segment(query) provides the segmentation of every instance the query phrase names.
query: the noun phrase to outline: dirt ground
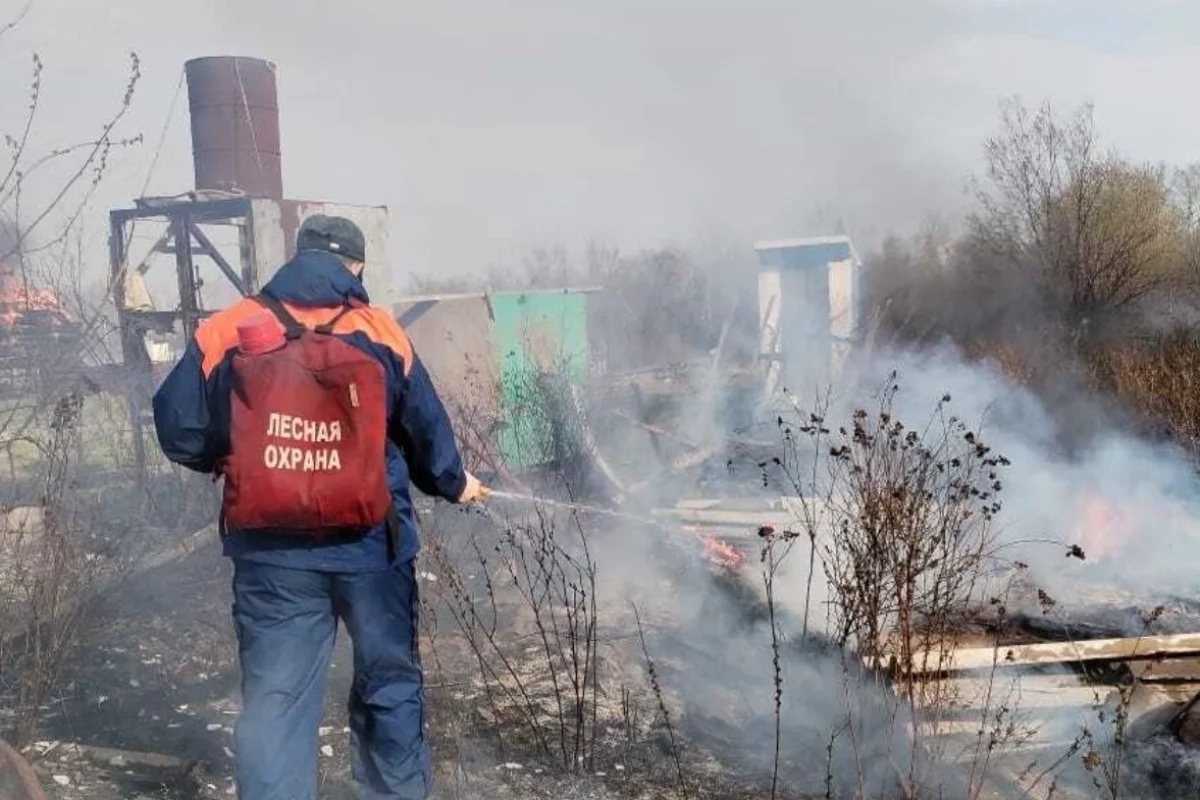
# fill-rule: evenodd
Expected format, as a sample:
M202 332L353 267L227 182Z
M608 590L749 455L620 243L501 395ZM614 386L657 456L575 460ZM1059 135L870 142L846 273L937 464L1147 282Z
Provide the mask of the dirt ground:
M708 574L714 607L694 614L708 630L686 629L648 610L642 619L674 726L665 729L625 602L602 609L606 625L599 640L599 723L593 760L566 771L562 759L538 746L516 715L495 713L495 699L480 679L478 662L462 631L446 618L445 585L432 571L438 567L429 545L418 568L425 607L422 646L436 781L433 800L644 800L686 797L698 800L770 798L770 718L762 713L770 698L769 674L752 665L758 683L730 678L740 654L723 653L725 632L713 621L732 608L742 614L725 622L747 631L760 624L753 593L728 575ZM44 708L36 742L25 751L49 797L55 800L214 800L234 797L233 729L240 703L236 648L230 609L231 564L211 546L186 559L139 576L105 598L69 657L57 692ZM322 799L352 799L345 704L352 678L350 642L341 631L328 680L318 759ZM783 769L779 800L826 796L809 788L825 781L827 742L803 715L785 715ZM1178 785L1199 769L1172 749L1153 761L1150 780ZM515 665L533 688L539 682L538 648L521 639L520 619L499 624L528 662ZM806 692L801 671L793 674L789 697ZM808 650L792 654L810 666L823 656ZM1192 796L1162 793L1157 785L1135 797ZM677 571L698 563L689 556L668 566ZM680 768L688 791L678 790ZM742 638L741 647L756 646L752 638Z
M233 775L233 728L239 706L236 648L230 612L230 564L212 546L183 561L140 576L104 601L68 662L58 691L46 708L36 743L25 752L53 800L212 800L236 796ZM451 631L440 630L434 640L423 641L431 738L436 766L436 798L560 798L564 800L634 800L675 797L678 780L670 745L660 730L634 743L616 727L602 727L593 763L569 773L531 745L525 731L504 728L484 709L469 653ZM352 677L349 641L342 631L329 676L319 764L322 797L331 800L351 799L345 702ZM697 750L688 754L689 796L697 798L749 797L758 794L737 780L713 757ZM656 709L646 706L639 714L652 723Z

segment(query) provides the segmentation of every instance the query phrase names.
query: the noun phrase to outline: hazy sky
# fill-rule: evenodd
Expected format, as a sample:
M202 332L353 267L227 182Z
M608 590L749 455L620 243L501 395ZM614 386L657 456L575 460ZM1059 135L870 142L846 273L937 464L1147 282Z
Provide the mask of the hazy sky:
M862 239L915 225L928 212L961 204L963 178L977 163L981 140L995 125L998 100L1010 94L1069 107L1094 100L1102 133L1110 143L1141 159L1200 162L1200 108L1189 89L1200 71L1200 3L1188 0L572 0L517 2L174 0L35 0L27 19L0 42L6 87L24 86L31 50L46 60L44 107L38 130L43 143L66 141L93 127L120 96L130 49L142 57L144 77L127 130L145 132L148 144L120 156L94 214L96 258L103 259L103 211L138 194L187 57L236 53L272 59L279 69L285 193L295 197L390 206L394 271L463 271L505 258L527 246L603 239L629 248L715 236L752 239L826 232L839 218ZM178 104L149 191L165 194L189 189L192 181L185 92ZM23 97L10 90L0 102L0 127L14 128ZM0 0L15 15L23 2Z

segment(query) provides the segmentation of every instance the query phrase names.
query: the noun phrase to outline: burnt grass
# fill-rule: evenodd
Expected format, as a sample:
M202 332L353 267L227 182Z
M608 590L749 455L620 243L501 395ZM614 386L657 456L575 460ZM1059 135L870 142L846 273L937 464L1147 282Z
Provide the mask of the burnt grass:
M25 752L54 800L138 798L196 800L234 797L232 746L239 692L235 642L230 609L231 566L214 546L184 560L138 576L97 603L82 638L66 659L60 682L43 711L35 744ZM761 747L748 754L738 750L742 741L737 720L686 714L675 720L676 747L659 719L644 736L628 737L618 722L601 720L593 758L573 772L538 748L528 727L490 716L471 684L478 685L475 661L452 627L440 622L433 642L423 641L429 725L436 772L435 798L602 798L616 800L681 796L673 754L677 748L683 764L688 798L768 797L760 771L756 779L747 774L747 755L756 773L768 755ZM341 630L328 680L319 761L322 798L351 798L345 704L352 677L349 639ZM692 649L690 636L650 632L667 686L711 662L710 680L722 679L715 661ZM80 753L71 745L131 751L127 758ZM170 757L170 764L141 764L140 752ZM726 580L724 592L742 592L736 582ZM747 623L758 613L746 602Z
M630 736L619 717L601 714L593 760L570 772L559 757L540 748L529 727L512 717L492 714L480 688L478 665L460 632L432 602L434 585L421 580L425 620L437 633L422 639L429 721L436 773L435 799L514 798L577 800L644 800L682 797L674 756L679 754L690 799L768 798L771 757L770 673L760 674L761 662L750 664L754 680L728 651L729 636L761 632L768 622L762 600L747 581L757 578L753 563L742 578L704 566L694 551L664 542L655 554L666 572L710 585L691 621L658 618L646 621L645 636L672 713L672 730L663 725L642 668L645 654L630 640L616 651L629 672L601 668L601 707L613 708L623 685L637 690L642 700L642 732ZM68 657L58 687L43 711L35 745L27 752L49 796L57 800L214 800L233 797L233 729L240 698L230 601L231 566L213 546L181 561L138 576L98 603L82 637ZM824 797L828 737L790 702L808 703L802 683L790 683L786 689L779 799ZM349 641L341 630L327 684L319 761L322 798L348 800L354 796L350 785L345 703L352 677ZM1138 753L1130 797L1186 797L1200 764L1173 747L1154 745ZM842 669L835 647L792 636L780 654L786 664ZM1119 627L1128 616L1122 608L1096 622L1102 627ZM169 764L143 765L138 753L168 756ZM74 744L107 749L100 757L73 751ZM798 632L801 621L781 616L781 629ZM454 513L446 523L461 530L466 520ZM112 750L131 751L123 762L112 762ZM608 631L615 638L628 637L628 629ZM434 567L424 558L418 571ZM621 609L601 609L609 617Z

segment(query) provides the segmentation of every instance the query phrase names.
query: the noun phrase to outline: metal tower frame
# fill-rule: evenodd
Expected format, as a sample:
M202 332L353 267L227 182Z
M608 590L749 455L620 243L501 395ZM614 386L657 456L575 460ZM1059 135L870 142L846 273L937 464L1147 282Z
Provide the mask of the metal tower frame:
M174 333L181 324L184 341L189 343L201 320L210 314L200 308L200 285L197 279L197 256L209 258L234 288L244 296L256 292L260 286L253 251L253 219L251 199L192 200L143 198L135 201L135 208L110 210L110 276L117 312L137 480L141 487L146 481L147 455L144 430L151 421L149 403L154 387L154 366L146 346L146 333ZM174 310L140 310L128 308L125 295L125 278L131 268L145 274L154 253L174 253L179 305ZM128 263L131 231L137 220L166 221L166 229L141 265L132 268ZM202 225L239 225L242 234L240 238L240 266L231 265L205 233Z

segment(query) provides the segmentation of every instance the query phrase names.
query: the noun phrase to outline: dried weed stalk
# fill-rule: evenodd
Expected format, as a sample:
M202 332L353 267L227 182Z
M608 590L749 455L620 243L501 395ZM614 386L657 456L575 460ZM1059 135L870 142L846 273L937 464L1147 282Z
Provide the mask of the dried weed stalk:
M84 517L73 493L82 397L75 395L65 397L54 406L46 440L41 442L43 458L41 473L42 489L38 513L17 517L15 510L6 508L0 532L0 692L9 698L13 711L13 741L19 748L33 739L42 710L57 683L63 661L95 606L96 595L114 563L101 557L83 528Z
M941 681L927 681L947 668L963 614L996 568L993 522L1000 509L1001 473L1009 462L986 445L978 434L948 412L949 396L943 397L925 427L913 430L895 417L894 408L899 386L893 373L883 389L876 411L855 410L847 426L835 427L826 423L828 401L800 419L779 419L786 454L775 462L789 476L799 499L797 528L811 540L814 559L819 555L829 587L833 638L859 664L867 665L897 693L891 724L912 731L902 767L896 767L901 784L917 794L935 782L939 768L932 744L920 733L940 718L954 698L939 696ZM772 578L798 534L768 532L763 555L769 608L774 588ZM995 735L980 750L976 773L986 773L988 756L1012 730L993 707ZM857 750L858 732L852 716L846 734ZM984 777L972 777L972 797ZM889 760L893 738L885 737ZM776 675L777 706L782 683ZM777 632L772 631L773 648L778 649ZM855 753L861 764L869 754Z
M644 629L637 606L632 605L641 649L646 662L648 678L652 692L656 700L667 733L671 756L676 770L676 774L681 795L686 800L690 796L688 786L683 768L680 749L665 700L664 692L660 683L655 665L646 642Z
M441 548L432 552L450 613L473 653L494 716L505 719L514 717L530 732L538 748L570 771L592 766L597 738L598 639L596 595L596 568L583 527L576 520L568 543L560 541L554 517L540 511L528 520L501 522L499 540L488 546L471 537L470 576ZM529 627L533 632L525 637L513 635L513 627Z

